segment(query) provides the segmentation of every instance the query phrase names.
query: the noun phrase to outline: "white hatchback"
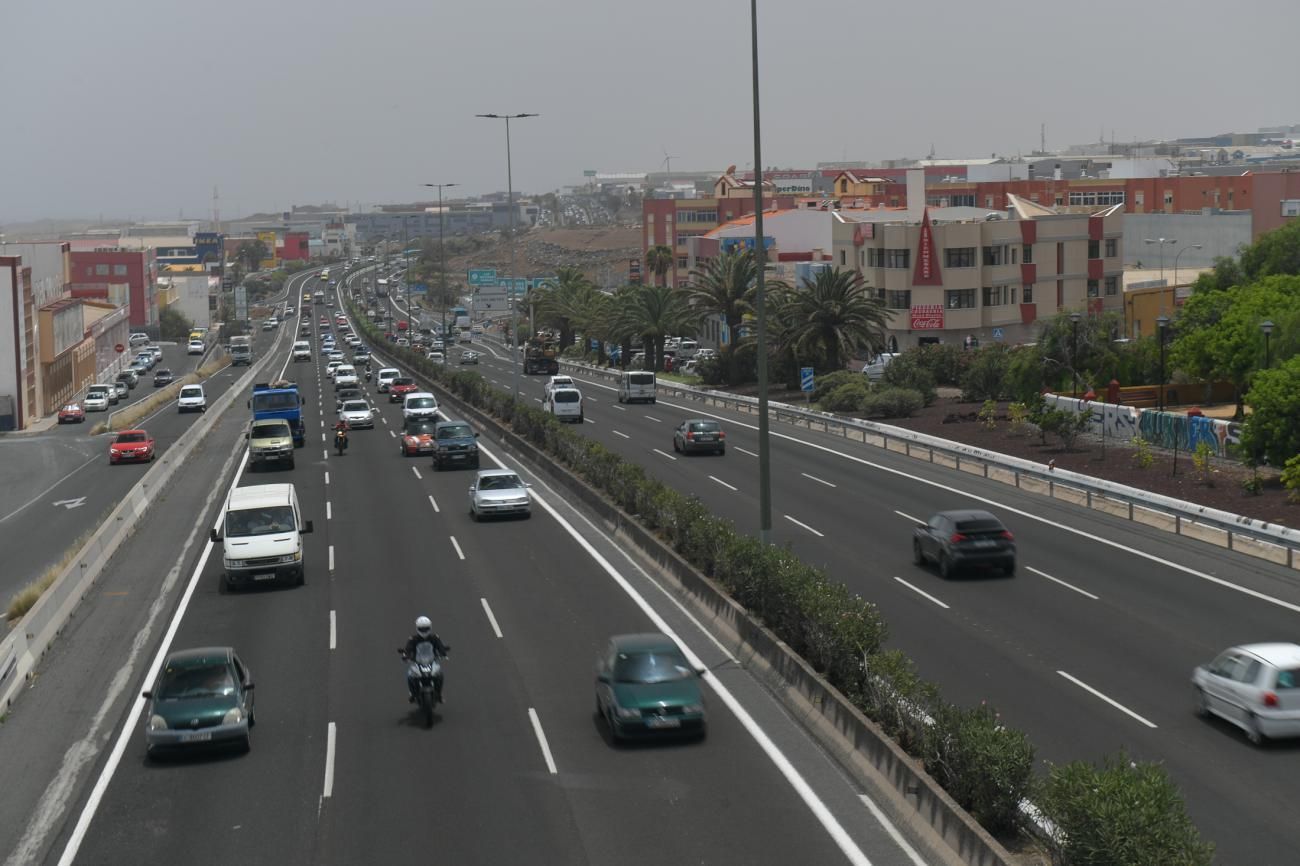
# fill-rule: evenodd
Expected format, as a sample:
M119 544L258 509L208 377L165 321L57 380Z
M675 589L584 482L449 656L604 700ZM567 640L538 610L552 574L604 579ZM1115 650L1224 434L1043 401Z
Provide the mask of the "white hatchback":
M403 419L424 418L435 418L438 410L438 404L435 396L428 392L413 392L405 396L403 404Z
M355 387L358 383L358 378L356 370L354 366L347 364L343 364L334 369L333 379L336 388L345 387Z
M1217 716L1242 729L1251 742L1259 744L1264 738L1300 737L1300 644L1278 642L1243 645L1229 648L1208 664L1199 666L1193 671L1192 681L1197 693L1197 712L1204 716Z

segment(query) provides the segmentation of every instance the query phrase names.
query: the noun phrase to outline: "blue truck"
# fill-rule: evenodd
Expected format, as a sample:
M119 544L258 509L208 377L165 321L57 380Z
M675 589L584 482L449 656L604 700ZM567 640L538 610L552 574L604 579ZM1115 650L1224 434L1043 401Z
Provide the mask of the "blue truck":
M291 382L278 381L271 383L255 383L249 405L253 413L253 420L272 419L284 419L288 422L293 433L294 447L303 447L305 443L305 426L302 415L302 399L296 384Z

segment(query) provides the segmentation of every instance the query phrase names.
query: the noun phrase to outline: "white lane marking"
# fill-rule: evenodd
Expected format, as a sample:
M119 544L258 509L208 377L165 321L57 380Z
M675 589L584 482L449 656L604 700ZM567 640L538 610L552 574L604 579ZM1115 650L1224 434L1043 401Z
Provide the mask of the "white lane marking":
M612 432L621 437L625 439L630 439L631 437L629 435L616 430L612 431Z
M503 638L502 632L486 598L481 598L481 603L484 611L497 638Z
M916 524L925 524L926 522L901 511L895 509L894 513Z
M326 519L328 520L332 519L332 503L329 501L327 501L326 506Z
M324 459L328 460L329 454L329 452L327 448L323 449L323 453Z
M336 745L336 726L335 722L329 722L327 730L326 759L322 799L326 799L332 796L334 784L334 769Z
M1091 593L1033 567L1026 566L1026 570L1034 573L1089 598L1093 600L1099 600L1099 596Z
M937 598L905 580L895 575L894 580L905 586L944 609L950 609L949 605L941 601Z
M413 473L418 480L422 480L422 476L416 466L410 466Z
M783 516L791 522L800 527L819 537L825 537L824 534L816 530L804 523L787 514Z
M528 713L536 736L540 746L549 772L554 775L558 772L537 713L535 709L530 706Z
M324 476L325 484L328 485L330 484L330 475L328 471L325 471Z
M588 396L589 397L583 397L586 401L594 403L598 402L596 399Z
M335 570L335 550L332 544L328 548L328 568L331 572Z
M428 498L431 505L436 513L440 513L439 507L436 501L432 495L429 495Z
M1104 694L1064 671L1058 670L1059 675L1102 700L1151 729L1156 729L1157 725Z
M734 492L738 490L738 488L729 484L714 476L710 475L708 477L712 480Z
M653 416L647 415L643 415L643 417L656 423L662 423L662 419Z
M867 794L859 794L859 798L876 819L884 828L888 834L915 866L930 866L910 844L893 823Z
M584 416L584 419L585 423L589 423L593 424L597 423L593 420Z
M331 609L329 619L329 648L335 651L337 644L336 611Z
M460 560L465 560L466 558L457 540L454 536L450 536L450 540Z
M750 451L746 449L737 446L733 446L735 450L746 455L754 457L760 456L755 452Z
M837 488L836 484L824 480L810 474L801 472L802 476L816 482L832 488Z
M60 484L95 461L102 459L102 455L97 453L80 465L55 482L28 501L0 519L0 523L5 522L44 497Z
M651 450L658 454L671 460L676 461L678 458L659 449L656 448Z
M381 416L383 423L388 424L388 420L386 416Z
M389 430L388 433L389 431L390 438L396 438L396 434L395 431Z
M623 406L617 405L613 405L613 409L614 408L619 411L627 411L627 408Z
M325 425L325 422L323 417L320 421L320 425L323 429Z
M125 751L128 741L137 736L137 724L145 706L144 700L133 700L113 748L90 793L58 861L58 866L71 866ZM156 680L163 661L168 653L211 553L215 545L205 544L166 632L142 682L148 684ZM229 489L235 488L246 465L248 456L245 449ZM20 851L43 840L26 838L34 832L41 834L41 829L34 827L19 845ZM152 630L147 626L137 634L135 648L147 640ZM110 688L109 699L101 708L95 721L108 711L109 703L117 698L117 692ZM113 684L130 676L130 665L121 668ZM161 609L161 603L165 596L165 591L156 597L157 608L151 606L151 613ZM219 528L225 516L219 512L211 528ZM41 814L50 814L51 821L60 811L52 809L41 809ZM95 754L91 753L78 759L87 761ZM41 805L46 805L44 796Z

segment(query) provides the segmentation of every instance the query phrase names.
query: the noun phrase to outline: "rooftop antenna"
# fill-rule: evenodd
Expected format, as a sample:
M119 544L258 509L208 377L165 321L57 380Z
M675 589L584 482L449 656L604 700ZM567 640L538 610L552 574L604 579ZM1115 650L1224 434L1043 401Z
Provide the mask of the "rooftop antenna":
M661 164L665 166L665 171L668 176L667 180L671 183L671 160L678 157L668 154L666 148L662 146L664 155L664 159Z
M1045 134L1045 123L1040 123L1040 153L1045 155L1047 152Z
M220 231L220 220L219 193L217 185L214 184L212 196L212 209L213 231L219 233Z

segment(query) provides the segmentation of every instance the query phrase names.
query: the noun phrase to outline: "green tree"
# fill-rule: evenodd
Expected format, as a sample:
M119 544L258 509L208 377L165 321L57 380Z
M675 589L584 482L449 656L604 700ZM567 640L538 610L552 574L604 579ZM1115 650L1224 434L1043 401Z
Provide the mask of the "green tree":
M194 323L180 311L177 306L173 304L160 310L159 315L160 339L168 341L183 342L187 339Z
M1042 322L1038 342L1044 359L1046 385L1053 388L1072 387L1076 372L1082 389L1110 379L1117 366L1118 349L1114 341L1123 328L1118 313L1082 314L1077 326L1077 355L1076 350L1076 327L1067 311Z
M972 401L999 400L1006 392L1007 375L1010 367L1012 351L1001 343L981 348L973 353L974 357L966 370L961 382L963 400Z
M1272 466L1283 466L1300 452L1300 354L1273 369L1258 372L1246 397L1253 411L1247 416L1241 435L1241 449L1243 454L1256 459L1265 457Z
M1239 262L1236 258L1221 256L1215 258L1212 269L1199 275L1192 285L1192 293L1197 293L1213 291L1223 291L1246 282L1245 277Z
M237 260L244 264L247 272L259 271L262 261L270 258L270 252L264 242L260 239L242 241L237 247L235 256Z
M645 370L663 370L663 345L667 335L694 336L698 323L698 314L692 309L683 293L665 286L639 286L626 293L620 300L618 313L621 329L640 335L645 355Z
M1248 281L1274 275L1300 275L1300 220L1291 220L1279 228L1264 234L1242 250L1240 258L1242 272Z
M583 319L597 290L579 268L568 266L557 268L556 277L546 283L538 294L536 302L538 324L553 327L558 331L561 349L572 346L576 323Z
M857 270L821 269L812 280L804 279L802 287L789 293L793 330L791 337L795 347L805 358L809 353L822 360L827 371L843 370L844 360L860 350L868 352L879 351L885 344L885 333L888 317L883 301L874 296Z
M756 280L755 258L750 252L737 253L724 253L709 260L705 268L691 272L686 296L695 309L703 313L718 316L727 327L728 342L722 349L726 360L727 382L734 385L740 383L741 375L737 367L739 335L745 316L751 313Z
M666 275L674 267L674 255L672 249L665 245L654 245L649 248L645 255L645 266L648 272L654 275L654 285L664 285Z

